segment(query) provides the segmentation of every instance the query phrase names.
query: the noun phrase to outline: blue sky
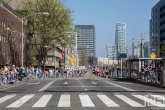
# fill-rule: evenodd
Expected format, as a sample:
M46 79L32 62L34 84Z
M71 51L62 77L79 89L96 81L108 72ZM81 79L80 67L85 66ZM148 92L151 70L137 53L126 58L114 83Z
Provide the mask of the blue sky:
M74 24L77 25L93 25L95 26L96 36L96 56L99 57L107 57L106 52L106 46L107 44L111 45L115 44L115 32L114 34L116 23L119 22L126 23L127 27L126 32L126 36L127 48L130 53L131 49L131 44L133 40L131 39L136 38L135 40L141 41L140 40L140 38L141 32L146 33L142 36L145 37L146 42L149 38L149 20L151 17L151 8L160 0L62 0L65 6L69 7L69 8L75 12L71 15L74 19Z

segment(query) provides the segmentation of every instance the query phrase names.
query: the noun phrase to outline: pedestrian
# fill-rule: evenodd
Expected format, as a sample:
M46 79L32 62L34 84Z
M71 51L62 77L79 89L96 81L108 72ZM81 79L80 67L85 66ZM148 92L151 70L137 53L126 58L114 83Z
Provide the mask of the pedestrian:
M7 70L6 72L5 68L6 67L2 68L1 72L2 74L2 79L1 86L6 86L7 84L7 76L6 78L7 74Z
M144 69L144 65L142 65L141 68L141 81L144 81L145 74Z
M94 66L92 70L93 79L95 79L96 75L96 70Z
M105 69L106 81L108 80L109 70L107 66Z
M96 68L96 75L98 79L100 75L100 70L98 66Z
M162 76L161 78L162 74L162 66L161 68L160 63L157 67L157 73L158 83L161 83L162 81Z

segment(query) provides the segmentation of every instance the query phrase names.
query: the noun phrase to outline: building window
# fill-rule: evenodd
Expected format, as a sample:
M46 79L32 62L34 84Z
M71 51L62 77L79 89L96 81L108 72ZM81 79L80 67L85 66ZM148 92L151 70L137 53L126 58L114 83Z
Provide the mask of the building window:
M4 22L2 20L1 24L2 28L4 26Z
M5 21L3 24L4 29L6 26Z
M3 43L3 36L1 36L1 40Z
M3 37L3 42L6 43L6 37Z
M14 29L14 23L12 21L11 26L12 24L12 29Z
M53 57L52 56L48 56L47 59L48 61L52 61L53 59Z

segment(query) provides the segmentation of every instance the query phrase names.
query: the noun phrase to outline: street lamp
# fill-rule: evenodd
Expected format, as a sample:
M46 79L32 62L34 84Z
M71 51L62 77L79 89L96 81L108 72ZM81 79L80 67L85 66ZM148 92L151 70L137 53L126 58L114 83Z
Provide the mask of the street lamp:
M21 45L22 46L21 51L21 66L23 66L23 40L24 34L23 30L24 26L23 28L23 22L24 18L25 18L36 15L41 14L46 17L48 17L50 14L47 12L39 12L31 15L29 15L25 17L20 18L22 19L22 32Z

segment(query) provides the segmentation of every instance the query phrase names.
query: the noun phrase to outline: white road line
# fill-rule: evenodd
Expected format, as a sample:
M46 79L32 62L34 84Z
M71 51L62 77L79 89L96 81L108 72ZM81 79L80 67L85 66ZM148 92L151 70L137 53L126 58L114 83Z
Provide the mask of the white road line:
M58 105L58 107L70 107L70 94L65 94L61 95Z
M10 94L12 95L7 95L1 98L0 99L0 103L2 103L8 100L9 99L10 99L16 96L16 94Z
M19 108L21 106L34 96L34 94L28 94L30 95L26 95L18 100L14 102L5 108Z
M122 82L118 82L118 83L125 84L134 84L132 83Z
M88 95L79 95L79 97L81 101L82 106L85 107L95 107L95 106L92 101L89 97Z
M37 84L41 83L39 82L35 83L27 83L27 85Z
M140 104L137 102L123 95L114 95L117 97L122 100L126 103L133 107L146 107L144 105Z
M53 82L49 82L48 84L39 90L39 91L43 91L49 87Z
M113 101L105 95L97 95L103 102L107 107L121 107L118 105Z
M151 99L141 95L133 95L133 96L142 100L145 102L150 103L151 105L151 101L153 106L161 107L165 107L165 105L161 103L158 104L154 103L155 101Z
M82 86L85 87L117 87L115 86L85 86L81 85L81 86L53 86L56 87L66 87L64 88L71 87L82 87Z
M53 96L50 94L46 95L44 95L31 107L45 107L51 98Z
M130 89L126 87L122 86L109 82L106 82L117 87L119 87L126 90L131 91L135 91L132 89Z

